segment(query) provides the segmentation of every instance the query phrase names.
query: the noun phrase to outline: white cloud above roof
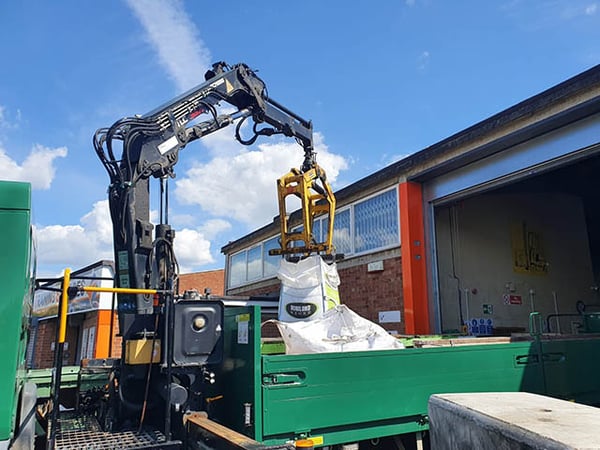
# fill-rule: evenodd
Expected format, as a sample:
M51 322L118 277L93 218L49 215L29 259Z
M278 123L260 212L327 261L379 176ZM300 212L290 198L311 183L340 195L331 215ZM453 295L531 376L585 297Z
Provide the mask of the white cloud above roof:
M303 160L303 149L295 143L281 141L260 144L257 149L240 151L237 155L230 157L216 157L206 163L196 162L176 183L175 195L181 204L198 205L205 211L217 217L231 217L249 226L261 226L271 221L274 216L278 214L277 205L276 180L294 167L299 167ZM318 163L325 169L330 183L334 183L340 171L347 168L347 163L344 158L329 151L320 134L315 134L315 145Z
M175 82L179 90L184 91L204 81L203 76L207 69L211 67L212 60L211 53L200 37L198 29L185 11L183 2L179 0L158 1L148 0L127 0L128 5L144 28L148 42L155 50L159 58L160 63L168 74Z
M72 267L82 267L101 259L113 260L112 237L112 225L109 214L108 199L94 203L92 210L83 216L78 224L40 226L36 228L36 232L39 258L47 264L60 264L67 260ZM213 235L227 228L225 221L209 221L204 226L196 228L184 228L176 231L175 244L175 250L182 273L194 270L203 265L215 262L211 252L211 243L205 236Z
M48 190L51 185L56 173L55 160L58 158L63 158L67 156L68 151L66 147L50 148L39 144L35 144L26 158L20 163L10 157L5 149L0 144L0 179L14 181L19 181L30 182L33 189Z

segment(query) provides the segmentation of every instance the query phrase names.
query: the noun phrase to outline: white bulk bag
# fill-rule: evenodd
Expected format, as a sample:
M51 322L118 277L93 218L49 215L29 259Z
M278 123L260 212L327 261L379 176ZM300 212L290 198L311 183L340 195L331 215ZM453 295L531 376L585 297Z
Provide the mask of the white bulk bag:
M286 354L296 354L374 350L395 349L401 349L405 346L380 326L360 316L351 310L345 305L339 305L327 311L319 318L309 321L287 322L275 321L282 336L286 347Z
M282 259L280 265L277 276L281 281L281 286L279 302L279 320L289 322L301 320L312 320L321 316L326 311L340 304L338 288L340 281L335 262L327 265L320 255L313 255L296 262L290 262Z

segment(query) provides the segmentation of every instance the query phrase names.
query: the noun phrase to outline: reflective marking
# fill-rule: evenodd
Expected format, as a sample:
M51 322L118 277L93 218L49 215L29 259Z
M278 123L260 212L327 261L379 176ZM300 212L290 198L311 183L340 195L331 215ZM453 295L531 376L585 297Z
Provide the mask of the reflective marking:
M158 144L158 149L161 154L162 155L163 155L170 150L174 148L178 145L178 141L176 136L172 136L172 137L168 139L159 145Z

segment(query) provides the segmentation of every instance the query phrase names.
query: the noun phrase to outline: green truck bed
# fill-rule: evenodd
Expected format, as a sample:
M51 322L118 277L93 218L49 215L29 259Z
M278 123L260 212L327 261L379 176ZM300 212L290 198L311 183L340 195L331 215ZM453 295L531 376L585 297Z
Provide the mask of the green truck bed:
M76 395L79 391L83 392L100 387L107 383L107 371L96 373L84 370L82 373L79 366L63 366L61 373L61 403L70 408L75 407L76 401ZM53 369L29 369L26 374L26 381L35 383L37 390L37 396L38 400L42 400L50 398Z
M226 313L225 334L225 358L209 401L209 413L223 424L266 444L279 444L291 439L310 436L320 445L330 445L427 430L427 402L430 395L436 393L467 392L522 391L545 394L591 404L600 403L600 383L597 376L600 363L600 339L596 336L568 339L543 339L495 344L355 352L299 355L261 354L260 313L257 307L227 309Z

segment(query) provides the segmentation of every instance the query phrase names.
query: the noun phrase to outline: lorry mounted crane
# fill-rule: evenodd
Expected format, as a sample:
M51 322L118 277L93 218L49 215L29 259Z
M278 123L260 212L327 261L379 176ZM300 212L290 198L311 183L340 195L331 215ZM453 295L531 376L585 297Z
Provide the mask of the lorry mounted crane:
M105 288L118 293L118 310L123 347L122 358L84 361L79 369L77 410L58 412L61 351L65 341L68 298L76 292L103 288L78 284L84 277L66 271L62 283L54 366L52 376L55 391L50 393L53 410L48 426L35 402L47 397L25 370L27 339L35 263L29 184L0 182L0 224L3 230L1 262L4 293L0 306L0 327L6 332L0 346L6 375L0 395L0 449L33 449L33 435L37 432L37 443L49 449L146 449L253 450L304 448L391 450L414 449L427 444L428 417L427 404L430 394L456 392L534 392L593 405L600 405L600 387L596 375L600 352L600 334L545 336L535 324L536 312L530 318L530 335L499 338L411 339L406 349L285 355L278 343L263 341L261 333L262 311L258 305L225 307L222 302L177 293L177 263L173 250L174 233L168 224L168 178L173 175L179 151L192 141L235 122L252 118L254 135L248 139L241 137L242 125L237 123L236 138L245 144L278 133L297 139L305 152L304 164L278 180L280 208L288 195L301 197L303 229L290 228L287 213L281 213L281 247L276 253L286 257L333 254L331 228L324 243L312 237L311 222L316 214L329 213L331 227L335 203L323 171L315 164L311 124L267 97L265 85L248 66L217 63L207 75L207 82L146 115L123 119L95 134L94 145L110 176L109 199L114 228L116 288ZM155 226L149 219L151 178L159 179L161 191L160 223ZM220 101L236 108L234 112L217 113ZM123 156L116 157L115 141L121 141Z
M218 61L205 75L205 82L143 116L123 118L109 127L96 130L93 141L95 150L110 177L108 196L113 229L116 285L119 290L117 304L120 332L123 339L123 358L113 381L115 394L114 409L108 427L130 422L163 421L167 439L171 437L172 415L202 408L201 383L214 381L214 374L206 368L220 359L223 306L218 302L196 302L177 297L178 264L173 249L175 233L168 222L168 178L174 177L180 150L194 141L237 122L234 136L243 145L251 145L261 136L282 135L295 138L304 150L304 159L300 169L295 169L278 181L282 236L281 247L276 253L282 255L322 253L331 255L335 200L324 171L315 161L312 124L269 97L264 82L245 64L230 65ZM287 195L299 196L303 207L303 222L300 232L291 232L285 203ZM150 181L153 177L160 182L160 224L150 223ZM317 242L311 230L315 215L329 213L329 232L324 242ZM242 126L247 119L253 119L252 137L242 137ZM221 102L234 107L234 112L219 112ZM150 407L165 411L148 417L144 412ZM121 141L122 157L116 157L115 141ZM144 350L149 356L145 358L134 357Z

